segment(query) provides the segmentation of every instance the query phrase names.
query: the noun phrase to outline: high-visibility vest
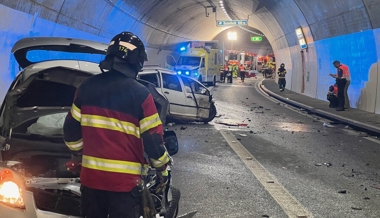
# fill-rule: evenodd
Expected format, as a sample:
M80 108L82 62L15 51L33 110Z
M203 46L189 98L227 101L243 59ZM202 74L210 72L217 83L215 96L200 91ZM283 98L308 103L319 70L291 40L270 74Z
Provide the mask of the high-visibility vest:
M335 85L333 86L334 90L333 88L333 92L336 96L338 93L338 89L337 85Z
M350 79L350 74L349 67L347 65L341 64L339 68L343 71L343 77L346 78Z

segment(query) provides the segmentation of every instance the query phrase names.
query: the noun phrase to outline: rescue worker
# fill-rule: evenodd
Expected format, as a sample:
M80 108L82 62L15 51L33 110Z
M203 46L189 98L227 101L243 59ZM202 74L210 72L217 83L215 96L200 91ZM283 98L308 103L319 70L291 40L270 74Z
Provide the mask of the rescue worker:
M152 166L156 167L161 189L166 186L168 172L166 166L169 161L169 157L163 145L163 128L152 96L146 87L140 84L135 78L147 59L145 48L140 38L130 32L122 32L114 37L110 42L105 59L99 65L102 73L89 78L80 85L76 92L71 110L67 115L64 125L64 138L65 142L74 155L83 157L80 175L81 185L81 207L82 216L89 218L136 218L141 216L141 187L142 175L147 172L148 163L144 157L144 151L149 158Z
M280 66L280 68L278 70L278 75L279 77L278 82L280 91L283 92L285 88L286 84L286 78L285 80L286 72L285 65L283 62Z
M237 78L238 77L238 73L239 69L237 65L238 64L233 64L232 70L233 70L232 74L234 78Z
M244 82L245 76L245 72L246 74L244 66L241 64L239 68L240 77L242 82Z
M224 66L224 73L223 82L227 81L226 80L226 79L229 69L227 61Z
M344 88L344 100L345 98L344 104L344 108L348 109L349 107L350 109L350 103L348 95L348 88L351 82L351 79L349 67L346 65L339 62L341 61L334 61L334 65L337 69L339 68L343 70L343 76L346 80L346 84Z
M220 81L223 82L224 82L224 66L222 63L220 66Z
M350 78L350 74L348 66L342 64L338 61L334 61L333 64L336 69L337 67L337 73L335 74L331 74L329 75L336 79L336 83L338 87L338 98L339 104L337 108L336 107L336 111L344 111L345 109L345 98L346 98L345 94L345 90L349 89L348 88L347 83L347 78L351 79Z
M232 64L229 64L228 67L227 81L228 83L232 83L233 78L232 74L233 70L233 68Z
M329 89L327 96L327 100L330 102L329 107L332 108L337 108L338 104L338 88L336 82L335 84L330 86Z

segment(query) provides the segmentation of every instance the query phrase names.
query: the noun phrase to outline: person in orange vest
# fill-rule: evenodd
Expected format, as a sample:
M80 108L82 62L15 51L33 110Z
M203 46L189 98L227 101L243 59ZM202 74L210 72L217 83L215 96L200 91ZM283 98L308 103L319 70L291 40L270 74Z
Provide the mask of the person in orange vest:
M246 74L244 66L242 64L239 66L239 70L241 81L244 82L245 76L245 72Z
M335 74L331 74L329 75L336 79L336 83L338 87L338 98L339 104L337 108L336 107L336 111L343 111L345 110L345 106L349 105L349 102L347 94L348 86L349 84L351 84L346 81L351 80L348 66L340 63L340 61L334 61L333 64L337 69L337 73ZM347 99L347 105L346 102L346 97Z
M338 87L336 83L335 84L330 86L329 89L327 96L327 100L330 102L329 107L332 108L337 108L338 104L338 96L337 98L338 92Z

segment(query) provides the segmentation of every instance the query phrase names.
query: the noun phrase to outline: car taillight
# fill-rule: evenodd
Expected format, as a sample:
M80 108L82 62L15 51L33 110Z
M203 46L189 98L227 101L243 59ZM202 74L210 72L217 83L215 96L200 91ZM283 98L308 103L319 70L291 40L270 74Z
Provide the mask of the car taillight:
M22 188L17 184L16 179L11 170L6 169L0 171L0 203L4 203L10 206L18 207L19 208L23 208L25 207L24 202L22 196Z

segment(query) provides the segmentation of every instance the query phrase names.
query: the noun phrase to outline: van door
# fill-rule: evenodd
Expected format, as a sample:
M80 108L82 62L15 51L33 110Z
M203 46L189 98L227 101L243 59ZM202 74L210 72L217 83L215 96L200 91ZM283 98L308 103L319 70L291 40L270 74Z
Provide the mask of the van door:
M174 57L171 55L167 55L166 58L165 64L165 68L170 70L174 70L175 66L176 66L176 62Z

